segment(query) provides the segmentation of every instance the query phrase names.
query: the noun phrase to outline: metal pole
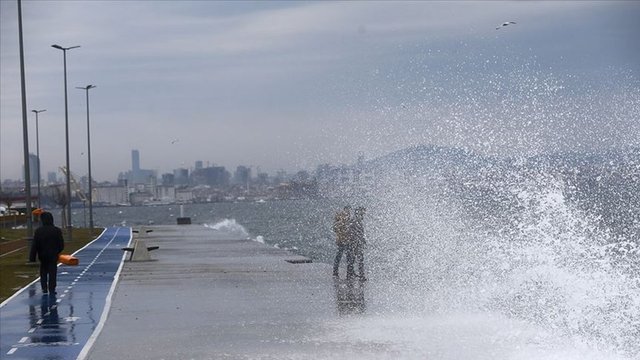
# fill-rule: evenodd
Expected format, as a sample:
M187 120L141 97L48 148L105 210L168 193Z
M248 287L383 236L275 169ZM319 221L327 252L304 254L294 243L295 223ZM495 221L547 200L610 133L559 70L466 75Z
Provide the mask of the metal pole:
M88 190L89 194L88 198L89 204L89 224L92 234L94 226L93 220L92 197L92 175L91 156L90 133L89 98L89 90L96 87L95 85L88 85L85 87L77 87L77 89L86 90L86 103L87 125L87 132L88 154L88 176L89 186Z
M32 110L36 115L36 141L37 145L38 171L38 183L37 187L38 191L38 208L41 208L41 187L40 189L41 183L41 168L40 163L41 163L39 151L39 123L38 114L47 110L45 109L43 110Z
M63 51L64 71L64 84L65 106L65 128L66 150L66 185L67 207L67 240L72 242L71 200L71 183L70 178L71 174L69 152L69 137L68 114L67 80L66 53L66 51L80 46L77 46L65 48L58 45L52 45L52 47L59 49Z
M23 135L24 162L25 178L26 202L27 237L31 244L33 233L31 199L31 184L29 160L28 131L27 115L26 96L25 67L24 60L23 32L22 25L22 19L21 0L18 0L17 4L18 8L19 43L20 60L22 109Z

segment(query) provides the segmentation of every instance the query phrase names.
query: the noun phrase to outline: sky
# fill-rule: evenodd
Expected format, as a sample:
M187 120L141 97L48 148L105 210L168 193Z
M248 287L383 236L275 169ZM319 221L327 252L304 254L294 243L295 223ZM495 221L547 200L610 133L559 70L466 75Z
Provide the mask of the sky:
M487 154L509 156L571 150L589 151L640 146L640 1L586 1L392 2L376 1L278 2L168 1L49 1L22 1L30 153L36 153L35 109L47 109L39 115L40 156L43 175L65 164L63 54L50 45L82 46L67 52L70 168L77 178L87 174L87 128L85 91L75 87L97 85L89 92L92 172L95 181L115 181L118 173L131 168L131 149L139 149L141 167L164 173L180 167L192 168L196 160L233 169L242 164L264 172L312 170L320 163L352 164L360 151L369 159L413 145L457 146ZM22 179L23 140L16 0L0 0L0 179ZM498 27L508 20L517 24Z

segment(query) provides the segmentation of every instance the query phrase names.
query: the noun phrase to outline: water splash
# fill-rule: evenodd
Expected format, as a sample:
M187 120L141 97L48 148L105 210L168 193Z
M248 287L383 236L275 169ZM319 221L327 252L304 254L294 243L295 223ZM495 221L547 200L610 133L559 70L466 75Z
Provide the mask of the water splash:
M218 231L222 231L232 233L230 234L236 235L243 238L249 238L249 234L247 230L234 219L224 219L214 224L204 224L205 227Z
M524 166L505 169L499 179L476 178L474 185L467 179L456 181L435 176L429 186L393 179L376 190L370 202L369 233L373 276L383 283L375 294L385 300L388 309L404 311L408 314L458 312L500 313L513 319L518 319L569 339L575 344L588 343L595 348L633 356L640 354L640 271L638 247L636 243L615 233L601 222L598 216L586 212L568 199L566 185L557 174ZM472 188L484 182L493 186L493 192L483 198L471 197L469 191L461 191L459 185L462 181Z

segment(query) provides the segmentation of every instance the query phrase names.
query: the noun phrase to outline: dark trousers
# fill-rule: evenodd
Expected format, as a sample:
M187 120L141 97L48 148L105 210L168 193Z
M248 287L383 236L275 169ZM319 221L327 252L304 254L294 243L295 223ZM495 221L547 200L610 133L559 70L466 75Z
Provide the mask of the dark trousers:
M48 291L52 293L54 292L57 285L57 260L40 260L40 276L41 286L43 293Z
M364 277L364 244L362 244L355 247L353 257L353 262L357 262L359 270L359 275L360 277Z
M337 253L334 261L333 274L334 276L338 276L339 272L339 264L342 258L344 253L346 252L347 268L347 276L349 277L354 275L353 262L354 264L353 257L353 252L349 245L345 244L341 244L343 245L338 245Z

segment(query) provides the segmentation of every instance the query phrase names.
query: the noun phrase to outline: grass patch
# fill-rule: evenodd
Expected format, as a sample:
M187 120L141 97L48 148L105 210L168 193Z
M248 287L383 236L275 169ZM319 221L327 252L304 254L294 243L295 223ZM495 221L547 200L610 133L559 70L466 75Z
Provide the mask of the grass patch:
M28 263L29 248L26 246L24 248L11 253L5 256L0 257L0 302L4 301L18 290L39 277L39 262ZM71 254L81 248L101 234L103 230L102 228L95 228L92 234L89 228L73 228L73 241L69 242L65 240L65 248L63 253L67 254ZM8 241L25 239L26 234L26 230L22 229L0 229L1 233L2 241ZM63 230L63 235L66 236L66 231ZM24 241L26 245L27 240Z

